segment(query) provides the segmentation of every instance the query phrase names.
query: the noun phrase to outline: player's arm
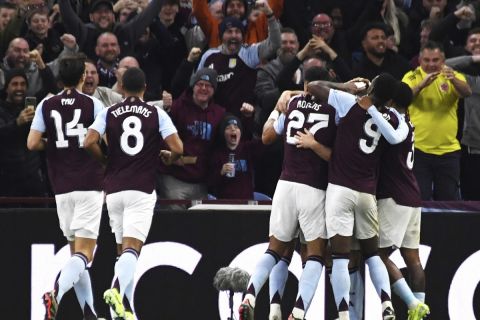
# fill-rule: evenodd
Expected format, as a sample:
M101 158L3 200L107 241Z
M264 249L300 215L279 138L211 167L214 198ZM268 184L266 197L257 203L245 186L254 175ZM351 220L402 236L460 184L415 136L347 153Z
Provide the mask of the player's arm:
M162 160L167 164L170 164L181 158L183 154L183 143L177 133L173 133L168 136L164 139L165 142L169 148L169 151L165 152L167 150L162 150L161 153Z
M106 156L104 155L100 145L101 136L99 132L94 129L89 128L87 132L87 134L84 141L84 147L86 151L98 161L104 165L106 164Z
M369 113L372 118L373 122L378 126L379 131L391 145L397 144L405 140L408 134L409 130L407 125L403 117L397 112L393 111L397 117L400 124L395 128L388 122L373 104L372 99L368 96L364 96L358 99L358 104L365 110Z
M97 115L96 113L95 119L88 129L86 136L84 140L84 147L86 151L98 161L104 165L106 164L107 160L100 146L100 141L106 130L106 116L108 109L104 107Z
M369 85L369 81L365 79L361 78L356 78L344 83L340 83L320 80L309 82L307 86L307 92L311 94L315 97L321 101L328 101L330 94L330 89L332 89L344 91L354 95L359 93L365 90L365 88ZM360 87L354 84L358 82L364 82L366 83L365 87Z
M27 138L27 148L32 151L40 151L46 149L46 139L43 138L43 134L46 130L46 126L43 119L42 108L43 110L43 101L41 101L37 107L30 128L29 134Z
M33 129L31 129L28 136L27 141L27 148L32 151L40 151L45 149L46 147L46 141L42 138L43 134L44 133Z
M272 112L267 120L264 125L262 133L262 143L266 145L272 144L283 131L283 126L285 119L285 115L279 111L275 108Z
M313 135L308 129L304 129L304 134L300 131L296 132L295 139L297 140L296 144L297 148L301 148L310 149L316 153L320 157L325 161L329 161L331 157L332 149L316 141Z

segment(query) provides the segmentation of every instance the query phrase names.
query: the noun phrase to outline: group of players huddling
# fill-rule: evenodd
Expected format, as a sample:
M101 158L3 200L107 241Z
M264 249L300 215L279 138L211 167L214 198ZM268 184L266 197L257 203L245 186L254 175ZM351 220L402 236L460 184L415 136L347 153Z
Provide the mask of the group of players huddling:
M284 161L281 175L273 199L269 230L269 247L258 263L250 279L239 313L241 320L253 320L256 296L269 278L270 308L269 320L282 319L281 300L288 275L288 267L296 240L300 235L304 268L299 282L297 298L289 319L304 319L313 297L325 263L331 261L330 281L332 286L339 319L363 319L362 307L352 308L349 295L351 288L349 262L353 252L360 250L364 262L368 265L373 283L382 303L382 320L396 319L391 299L391 287L407 305L409 320L423 319L430 311L425 302L425 276L419 257L421 206L420 193L413 173L414 131L407 110L412 98L412 91L406 84L398 81L388 74L380 74L371 83L365 79L357 78L345 83L326 82L327 76L320 68L306 71L304 92L284 92L263 128L262 141L270 144L277 136L282 137L284 144ZM412 281L409 287L398 267L388 258L396 248L400 249Z

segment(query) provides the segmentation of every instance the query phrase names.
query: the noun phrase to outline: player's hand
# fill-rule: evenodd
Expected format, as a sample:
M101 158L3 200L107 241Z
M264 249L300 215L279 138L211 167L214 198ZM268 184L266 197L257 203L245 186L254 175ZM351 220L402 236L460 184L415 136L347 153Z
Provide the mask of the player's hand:
M358 106L359 104L361 108L362 106L362 109L366 110L373 105L373 102L370 96L366 95L363 96L358 98L357 100Z
M192 48L189 53L187 59L188 62L192 63L196 62L200 59L201 55L201 49L197 47L192 47Z
M310 131L305 128L304 127L304 132L298 131L297 132L294 137L296 140L296 147L299 148L310 149L316 142L316 141L313 135Z
M163 91L162 93L163 109L167 112L169 112L173 103L173 99L172 94L166 91Z
M221 172L220 172L222 176L226 175L228 173L233 173L235 168L235 165L232 163L224 163L222 167Z
M60 38L60 39L64 45L66 47L72 50L75 49L75 48L77 44L75 36L71 34L65 33Z
M21 126L31 122L34 116L35 112L32 108L26 108L22 110L16 120L17 126Z
M168 166L172 164L172 155L171 151L167 150L161 150L160 153L160 157L163 163Z
M241 107L240 110L243 116L248 117L252 117L255 111L254 106L248 103L244 102Z
M292 91L288 90L287 90L283 92L277 102L275 108L277 110L281 113L285 113L287 111L288 107L288 102L293 94L292 95Z

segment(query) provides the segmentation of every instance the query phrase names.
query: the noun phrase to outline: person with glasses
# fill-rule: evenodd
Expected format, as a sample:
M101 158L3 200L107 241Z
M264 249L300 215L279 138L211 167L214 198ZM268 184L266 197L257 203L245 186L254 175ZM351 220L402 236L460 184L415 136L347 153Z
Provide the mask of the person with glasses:
M170 166L161 163L158 170L160 174L157 180L157 191L159 198L168 199L181 199L185 200L206 199L208 194L207 189L207 181L209 160L219 125L225 114L225 109L219 105L213 102L213 96L217 88L217 72L209 68L201 68L190 78L190 85L179 98L174 100L169 114L184 145L184 156ZM171 208L181 208L176 205Z

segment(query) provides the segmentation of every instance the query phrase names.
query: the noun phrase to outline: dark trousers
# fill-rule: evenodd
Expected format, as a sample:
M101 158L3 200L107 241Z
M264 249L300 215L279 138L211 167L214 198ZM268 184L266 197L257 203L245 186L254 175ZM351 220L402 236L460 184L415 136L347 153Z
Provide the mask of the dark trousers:
M462 146L461 167L460 185L462 197L463 200L469 200L476 201L480 200L480 154L474 154L470 152L466 146Z
M446 201L459 200L460 160L461 151L457 151L440 155L427 154L415 148L415 158L413 171L415 175L421 192L422 200L429 201L429 200Z

